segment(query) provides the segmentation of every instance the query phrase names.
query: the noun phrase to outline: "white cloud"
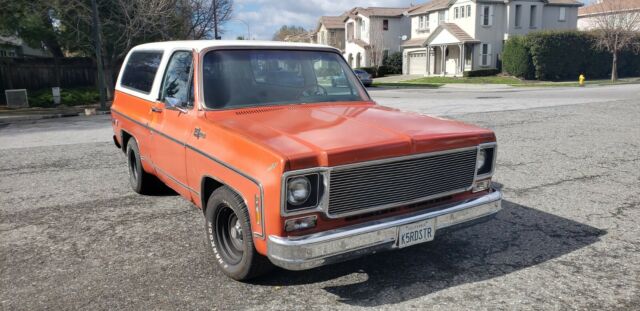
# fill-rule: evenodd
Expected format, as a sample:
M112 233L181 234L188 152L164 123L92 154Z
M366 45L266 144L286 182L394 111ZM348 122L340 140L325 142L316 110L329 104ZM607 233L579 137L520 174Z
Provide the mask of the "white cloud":
M235 0L234 17L249 23L253 38L260 39L270 39L277 29L284 25L296 25L311 28L315 27L319 17L325 15L338 15L349 9L357 6L364 7L407 7L412 3L423 2L425 1L397 0L361 0L339 1L315 0ZM242 35L246 34L246 27L238 22L230 22L227 26L228 31L226 37L233 38L237 35Z

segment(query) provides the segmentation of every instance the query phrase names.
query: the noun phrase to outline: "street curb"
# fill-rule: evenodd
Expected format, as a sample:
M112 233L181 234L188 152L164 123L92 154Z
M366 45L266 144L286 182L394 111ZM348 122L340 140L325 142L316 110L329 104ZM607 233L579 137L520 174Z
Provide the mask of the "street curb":
M10 116L5 118L0 117L0 124L8 124L24 122L41 120L61 118L72 117L84 116L86 114L79 112L74 113L64 113L41 115L19 115L14 117ZM111 114L111 111L98 111L95 115L102 115Z

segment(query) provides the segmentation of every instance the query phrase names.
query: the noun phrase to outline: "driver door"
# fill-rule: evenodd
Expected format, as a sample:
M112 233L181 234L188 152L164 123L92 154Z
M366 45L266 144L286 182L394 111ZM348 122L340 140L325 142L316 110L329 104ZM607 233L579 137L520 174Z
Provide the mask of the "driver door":
M152 108L153 117L150 125L154 132L151 139L152 153L152 161L158 176L180 194L186 197L191 197L191 189L187 186L186 165L186 143L194 123L196 112L193 108L193 58L192 51L174 51L168 63L164 75L159 99Z

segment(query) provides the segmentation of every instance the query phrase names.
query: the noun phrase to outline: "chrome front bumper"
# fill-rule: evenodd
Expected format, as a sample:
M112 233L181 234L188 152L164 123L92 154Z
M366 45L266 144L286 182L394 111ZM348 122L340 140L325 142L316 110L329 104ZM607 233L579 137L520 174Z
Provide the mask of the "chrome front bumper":
M436 235L438 230L476 220L497 213L501 208L502 195L500 191L495 190L484 196L450 205L446 205L437 209L383 219L356 225L299 237L289 237L269 236L268 243L268 257L275 265L290 270L304 270L383 250L397 249L398 228L403 225L435 218Z

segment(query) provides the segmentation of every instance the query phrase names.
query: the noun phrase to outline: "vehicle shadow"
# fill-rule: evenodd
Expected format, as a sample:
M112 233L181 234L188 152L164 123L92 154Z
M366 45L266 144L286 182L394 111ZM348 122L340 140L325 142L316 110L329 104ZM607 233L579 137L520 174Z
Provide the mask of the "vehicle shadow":
M605 231L561 217L505 200L501 211L492 220L473 226L439 235L432 242L393 252L387 252L339 264L322 267L309 271L295 272L281 270L255 281L263 285L282 286L327 282L326 291L338 296L341 303L357 306L377 306L397 303L427 295L450 287L499 277L521 269L536 265L582 248L598 241ZM366 276L351 277L364 281L343 285L334 285L337 279L354 273L366 274Z

